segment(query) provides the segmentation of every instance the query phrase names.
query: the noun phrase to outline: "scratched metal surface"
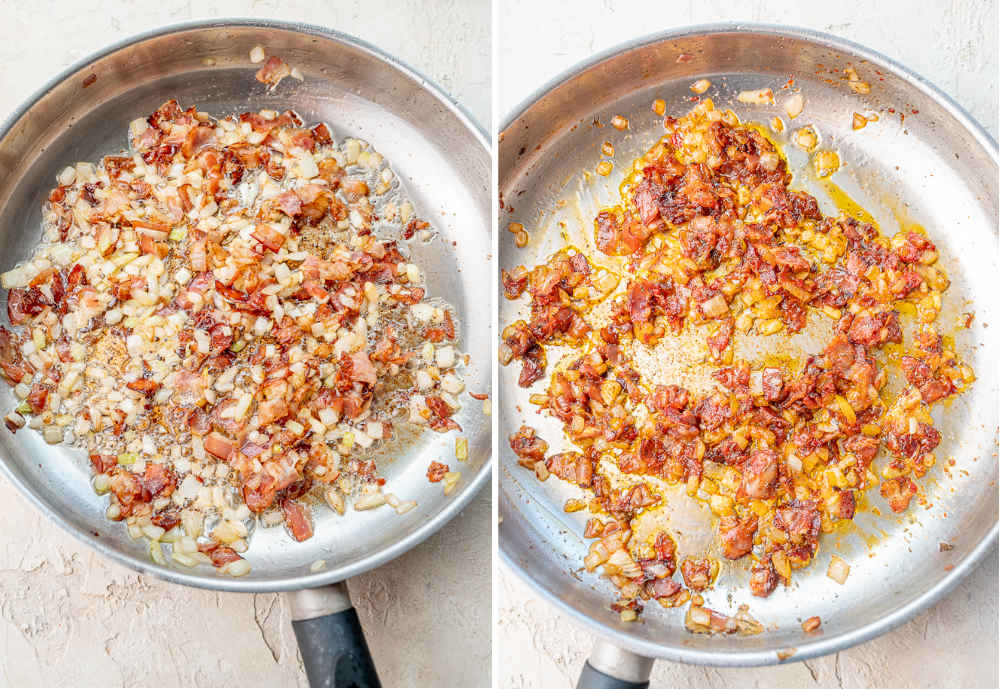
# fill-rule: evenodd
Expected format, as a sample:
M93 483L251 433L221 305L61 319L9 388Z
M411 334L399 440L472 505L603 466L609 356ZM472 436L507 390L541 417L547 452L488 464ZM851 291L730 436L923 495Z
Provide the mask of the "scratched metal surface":
M652 99L664 98L672 115L687 111L690 83L701 76L714 82L709 94L719 107L733 107L742 118L765 122L782 108L736 104L739 90L781 86L793 74L805 97L806 109L794 125L814 124L821 133L821 146L837 149L845 165L832 179L876 218L885 233L893 234L901 221L921 223L941 249L942 263L952 280L939 323L947 324L974 302L975 326L956 335L960 353L980 376L972 390L934 414L943 435L936 467L923 482L930 508L914 507L899 518L861 514L856 521L862 533L824 537L817 560L764 602L750 596L742 569L728 566L705 604L729 612L744 602L768 630L756 637L697 637L683 630L683 611L648 606L640 624L622 624L607 607L613 596L611 584L579 570L588 544L581 536L587 513L565 514L562 503L581 492L553 479L542 485L520 467L504 442L500 465L501 554L539 592L599 633L643 655L714 665L757 665L778 662L778 650L795 649L795 660L837 651L888 630L939 598L971 568L996 540L996 356L996 313L997 168L995 144L947 97L879 55L819 34L729 26L726 30L695 29L654 40L640 40L615 53L601 55L557 79L525 102L500 129L500 191L509 211L501 213L500 228L519 220L534 237L526 249L515 249L509 233L501 232L501 268L536 264L563 244L561 221L572 241L582 241L598 208L613 201L627 164L662 134L660 119L649 110ZM535 426L550 443L562 437L557 424L530 411L528 392L516 387L517 367L500 369L500 438L507 438L523 421ZM672 502L672 520L695 549L710 525L706 513L683 499ZM614 142L616 169L607 179L592 174L604 139ZM868 97L852 93L838 73L850 62L873 87ZM842 588L824 576L831 554L836 553L851 563L851 575ZM828 195L801 173L793 184L815 193L825 213L837 212ZM880 112L880 120L855 133L850 125L853 112ZM629 132L592 126L595 117L606 124L615 113L630 118ZM501 325L518 318L525 304L501 299ZM823 619L823 634L805 637L798 623L815 614ZM786 148L793 173L804 170L805 154ZM902 122L887 110L920 111ZM891 515L878 494L870 494L869 501ZM954 544L953 551L938 552L941 540ZM676 61L681 53L694 56L688 63ZM946 473L943 464L952 457L956 465Z

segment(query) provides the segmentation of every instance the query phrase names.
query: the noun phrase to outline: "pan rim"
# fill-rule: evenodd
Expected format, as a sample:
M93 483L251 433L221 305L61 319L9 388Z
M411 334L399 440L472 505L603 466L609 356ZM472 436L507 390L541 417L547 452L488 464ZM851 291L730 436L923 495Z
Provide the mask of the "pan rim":
M350 565L307 574L266 579L250 579L194 574L158 565L114 548L92 533L69 522L8 467L5 458L0 455L0 472L33 506L77 540L116 562L142 574L149 574L171 583L212 590L249 593L292 591L332 584L371 570L400 556L427 539L462 511L490 480L492 473L493 455L492 449L483 464L464 490L424 523L404 537ZM368 53L413 81L448 109L489 154L492 150L485 128L468 110L425 74L371 43L346 33L307 23L243 17L225 17L177 22L128 36L76 61L49 79L6 117L0 125L0 139L5 138L27 112L53 89L99 60L128 47L155 38L197 30L242 27L278 29L324 38Z
M500 137L529 109L546 95L582 72L624 52L667 40L726 33L756 33L783 38L802 39L856 55L902 77L945 106L977 139L984 149L990 152L995 161L1000 161L997 142L990 133L955 100L929 80L890 57L858 43L822 32L790 25L748 22L716 22L690 25L674 29L649 34L623 42L595 54L564 70L533 91L508 112L501 126Z
M994 522L993 526L968 554L936 583L891 613L876 621L843 633L796 646L794 655L785 660L778 658L777 650L719 651L704 651L652 642L587 615L553 593L527 567L517 562L517 556L506 549L504 539L500 537L498 550L501 561L542 598L600 636L630 651L648 657L692 664L723 667L772 665L805 660L846 649L881 635L897 627L937 602L950 592L995 548L1000 537L1000 522ZM856 56L900 77L936 101L970 133L996 164L1000 165L1000 152L992 135L955 100L930 81L884 54L849 40L806 28L767 23L743 22L717 22L691 25L640 36L602 51L577 63L549 80L518 103L505 117L499 132L500 141L516 121L548 94L585 71L623 53L652 44L689 37L724 34L761 34L778 38L800 39Z

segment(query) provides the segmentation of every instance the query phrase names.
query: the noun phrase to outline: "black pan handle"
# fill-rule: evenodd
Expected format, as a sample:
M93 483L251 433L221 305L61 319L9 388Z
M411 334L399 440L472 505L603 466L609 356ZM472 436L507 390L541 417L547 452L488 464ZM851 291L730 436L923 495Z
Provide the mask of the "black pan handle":
M289 593L294 629L310 686L315 687L381 687L380 683L357 613L351 604L345 582L328 586Z
M598 640L589 658L583 666L576 687L580 689L648 689L649 681L653 660L620 648L606 641Z

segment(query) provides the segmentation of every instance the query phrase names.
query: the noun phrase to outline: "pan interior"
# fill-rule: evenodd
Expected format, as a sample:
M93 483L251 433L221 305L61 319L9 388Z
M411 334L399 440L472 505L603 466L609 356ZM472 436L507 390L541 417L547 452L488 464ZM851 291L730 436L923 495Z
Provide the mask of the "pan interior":
M777 140L787 142L791 131L810 123L820 132L820 146L838 151L844 164L832 179L844 192L873 214L885 235L914 222L924 226L942 253L941 265L952 280L939 323L945 333L964 311L976 313L972 329L955 331L959 354L973 366L979 379L968 393L935 410L936 427L943 433L936 466L921 483L928 501L896 517L874 490L864 501L882 514L862 511L851 529L824 536L814 562L766 599L753 598L747 586L748 569L727 562L714 589L705 596L707 607L732 614L743 603L767 630L758 636L707 637L684 630L684 609L664 610L650 600L638 623L622 623L610 608L615 589L608 581L581 569L590 542L581 536L589 512L563 513L562 504L582 491L555 479L542 483L518 465L505 440L523 423L534 426L555 452L566 449L558 421L535 414L528 395L543 391L547 377L528 390L517 387L518 366L501 368L500 544L506 560L538 588L617 642L646 655L717 665L774 663L784 648L800 659L857 643L902 620L955 570L986 547L997 520L996 483L996 316L997 165L992 143L976 136L949 105L887 66L813 37L782 35L764 29L678 35L630 47L578 70L526 107L502 132L500 142L501 231L509 222L522 222L532 238L526 248L515 248L510 232L501 232L500 267L534 266L569 241L592 243L593 220L599 208L615 204L627 166L664 134L661 119L650 110L654 99L665 99L669 115L680 116L692 106L690 84L702 77L713 82L707 93L719 108L733 108L743 121L767 122L777 114L790 121L780 105L789 93L780 89L792 75L805 98L805 110ZM666 494L665 525L679 532L679 555L697 552L711 541L709 512L677 491ZM837 214L837 193L805 173L809 159L790 144L784 148L794 177L793 186L816 195L824 214ZM777 98L774 106L748 106L735 100L739 91L772 87ZM825 576L828 563L835 553L851 564L850 576L842 587ZM607 178L594 173L604 140L613 142L615 169ZM500 326L525 316L525 302L501 299ZM851 64L872 87L869 95L853 93L842 70ZM822 632L806 636L800 622L816 614L822 618ZM852 130L852 113L880 115L860 131ZM607 124L615 114L629 118L630 128L622 133Z
M294 109L307 122L326 122L337 139L349 136L368 140L397 174L418 215L429 220L439 236L429 243L411 242L412 257L425 273L429 295L447 298L458 312L459 350L471 354L465 380L470 391L489 391L490 313L480 307L490 299L489 285L476 270L490 254L489 151L475 127L446 99L427 87L423 79L365 46L306 27L249 22L245 25L209 24L154 35L107 52L55 84L16 119L0 141L0 271L27 257L39 238L42 204L60 169L77 161L95 161L126 148L129 121L150 113L170 97L216 116L265 109ZM160 568L150 562L145 544L128 538L125 528L104 518L108 500L91 490L89 465L83 452L46 444L35 431L0 434L0 455L9 476L44 509L79 536L137 568L192 585L244 590L295 588L338 580L376 565L418 542L457 511L489 475L489 418L482 414L482 403L463 395L463 409L455 416L469 442L469 460L458 467L463 475L458 488L446 498L439 484L430 484L424 475L431 460L454 462L454 434L428 433L390 443L377 460L388 491L419 504L402 517L388 507L338 516L323 504L314 508L315 537L299 545L280 527L256 530L247 556L253 571L241 580L216 576L212 568ZM287 78L271 91L255 80L249 53L257 44L299 69L305 80ZM0 407L10 409L15 403L9 386L0 386ZM310 565L319 559L328 563L323 571L310 575ZM83 86L91 73L97 80Z

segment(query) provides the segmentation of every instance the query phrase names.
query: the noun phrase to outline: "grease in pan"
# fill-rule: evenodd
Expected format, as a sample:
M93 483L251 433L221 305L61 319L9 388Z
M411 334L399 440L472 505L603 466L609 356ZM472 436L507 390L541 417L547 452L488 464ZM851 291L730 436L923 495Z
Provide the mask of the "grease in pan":
M941 293L949 286L932 241L913 229L884 238L873 225L854 217L824 218L811 195L790 190L786 162L759 126L743 124L705 99L682 119L665 118L666 136L629 169L620 206L600 212L595 220L595 253L568 246L532 271L522 267L502 275L508 298L531 294L530 319L509 324L502 335L501 362L521 361L520 385L526 387L545 376L547 344L570 344L574 353L555 363L546 391L531 400L557 419L577 450L546 457L547 445L527 426L510 438L513 450L543 480L551 473L593 492L589 503L572 499L564 509L592 511L585 535L595 539L584 562L590 571L600 567L619 589L622 620L634 620L646 599L670 608L692 601L685 621L692 631L756 633L762 629L743 611L731 617L705 609L697 592L710 586L722 559L753 558L749 588L763 598L814 558L823 533L852 518L867 489L877 485L893 510L904 511L917 491L916 482L934 463L939 434L933 427L928 406L961 392L975 378L936 329ZM665 499L664 484L684 483L688 497L706 502L718 518L717 551L679 559L673 539L654 517ZM877 474L871 463L883 442L892 460ZM837 557L828 574L842 584L849 566ZM792 342L802 330L822 345L812 351ZM831 152L818 151L816 173L829 173Z

